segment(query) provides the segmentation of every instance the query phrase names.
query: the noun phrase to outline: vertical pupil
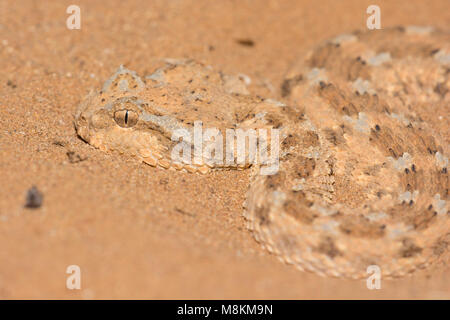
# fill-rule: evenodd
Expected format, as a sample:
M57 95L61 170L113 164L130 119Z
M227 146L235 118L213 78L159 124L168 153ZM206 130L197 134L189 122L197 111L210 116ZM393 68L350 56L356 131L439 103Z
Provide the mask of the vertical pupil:
M126 125L128 122L128 111L127 109L125 116L125 119L124 120Z

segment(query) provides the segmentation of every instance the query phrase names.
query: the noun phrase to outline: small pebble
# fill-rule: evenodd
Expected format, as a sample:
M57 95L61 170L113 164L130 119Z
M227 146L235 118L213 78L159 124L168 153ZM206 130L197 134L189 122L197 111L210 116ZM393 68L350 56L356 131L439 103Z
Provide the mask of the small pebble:
M249 47L253 47L255 44L255 42L251 39L236 39L236 42L241 45L244 46Z
M43 196L41 192L34 186L32 186L27 192L25 206L26 208L30 208L35 209L41 207L43 199Z
M82 156L77 153L73 151L68 151L66 154L68 158L70 163L76 163L81 162L87 159L87 157Z

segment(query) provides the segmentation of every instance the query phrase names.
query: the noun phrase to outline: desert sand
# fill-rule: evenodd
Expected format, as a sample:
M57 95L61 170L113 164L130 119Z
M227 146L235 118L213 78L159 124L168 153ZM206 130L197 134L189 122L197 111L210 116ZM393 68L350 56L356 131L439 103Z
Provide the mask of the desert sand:
M122 64L142 74L150 74L152 63L162 58L192 58L231 74L244 74L251 78L255 93L278 99L283 78L299 57L320 41L345 32L366 28L366 9L373 1L358 0L220 1L187 0L117 1L17 1L5 0L0 3L0 204L0 298L124 299L362 299L450 299L449 254L436 265L406 278L382 281L382 290L368 290L365 282L328 278L298 271L262 249L246 229L242 213L242 205L248 184L248 174L244 171L215 172L205 176L161 170L121 157L96 150L77 137L73 123L76 106L90 90L97 89ZM448 0L380 1L382 27L401 25L431 25L446 29L450 26L450 13ZM81 30L68 30L66 9L71 3L81 7ZM71 264L81 267L81 290L66 289L67 269ZM26 192L34 185L43 193L43 204L37 209L24 208Z

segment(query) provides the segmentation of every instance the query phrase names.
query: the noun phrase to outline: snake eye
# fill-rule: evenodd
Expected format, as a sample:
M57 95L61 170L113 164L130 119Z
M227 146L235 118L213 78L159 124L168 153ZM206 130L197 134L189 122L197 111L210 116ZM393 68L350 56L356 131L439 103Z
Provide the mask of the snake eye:
M127 128L133 127L138 121L138 115L135 111L131 110L119 110L114 113L114 119L115 121L120 127Z

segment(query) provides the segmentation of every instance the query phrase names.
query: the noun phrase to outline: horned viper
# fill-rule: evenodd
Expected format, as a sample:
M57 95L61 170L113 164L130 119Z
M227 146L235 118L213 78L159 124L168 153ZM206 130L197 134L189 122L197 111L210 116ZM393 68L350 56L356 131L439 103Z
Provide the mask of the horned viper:
M358 278L365 277L368 265L378 265L385 277L398 277L428 266L448 249L450 236L448 157L450 84L450 34L427 27L398 27L389 29L345 34L320 44L292 67L281 88L282 102L250 95L243 79L224 74L200 63L188 60L166 60L165 65L143 78L122 66L104 85L101 91L89 94L81 103L76 114L75 124L78 135L88 143L104 151L135 157L152 166L205 174L216 169L248 169L252 176L244 207L244 216L257 241L284 260L300 269L337 277ZM279 144L279 168L274 174L261 174L257 164L215 163L206 158L195 163L172 161L171 151L179 142L171 138L176 130L192 133L195 121L224 133L226 129L278 129L280 133ZM195 152L192 140L187 139L184 143Z

